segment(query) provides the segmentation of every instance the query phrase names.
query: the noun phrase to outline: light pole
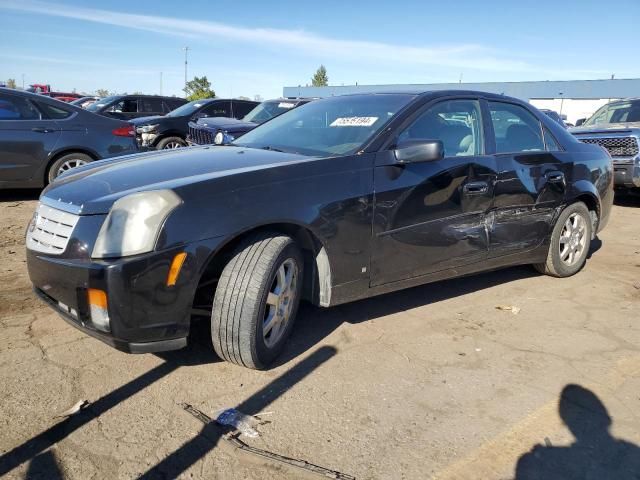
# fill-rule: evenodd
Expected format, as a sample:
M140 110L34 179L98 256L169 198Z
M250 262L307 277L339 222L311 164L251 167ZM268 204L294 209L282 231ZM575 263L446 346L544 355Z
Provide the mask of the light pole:
M164 94L163 93L163 73L161 70L160 75L160 95Z
M23 72L22 77L22 88L24 91L25 83L25 75Z
M184 78L185 98L187 95L186 89L187 85L187 76L188 60L188 56L189 46L184 46L183 49L185 53L185 60L184 65L185 71Z
M563 102L564 100L563 96L563 92L559 92L560 98L561 98L560 109L559 114L562 119Z

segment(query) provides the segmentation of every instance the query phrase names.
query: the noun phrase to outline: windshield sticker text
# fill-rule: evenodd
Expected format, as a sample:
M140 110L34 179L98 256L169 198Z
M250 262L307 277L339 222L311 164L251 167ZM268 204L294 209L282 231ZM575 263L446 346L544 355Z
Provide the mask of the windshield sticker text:
M369 127L373 125L378 119L378 117L339 117L333 121L330 125L330 127Z

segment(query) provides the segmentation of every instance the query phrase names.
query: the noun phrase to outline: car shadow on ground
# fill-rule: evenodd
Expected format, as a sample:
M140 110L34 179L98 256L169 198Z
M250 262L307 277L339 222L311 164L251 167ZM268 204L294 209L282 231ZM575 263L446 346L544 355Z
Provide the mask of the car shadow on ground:
M640 447L629 442L612 437L609 431L612 424L612 420L605 406L593 392L578 385L566 385L561 394L559 404L559 415L576 440L568 446L554 446L549 439L545 438L545 445L536 445L528 452L522 455L517 462L515 480L571 480L596 479L637 480L640 476Z
M37 200L42 192L42 189L13 189L9 190L0 190L0 202L11 202L24 201Z
M326 309L313 306L307 303L301 304L292 334L283 353L276 361L275 366L281 365L297 357L316 345L344 323L353 324L364 322L430 304L434 304L444 300L477 291L539 275L530 265L510 268L432 283Z
M616 193L614 201L614 204L618 206L629 207L635 207L640 208L640 189L638 189L638 193L634 192L635 193L620 194L622 193Z

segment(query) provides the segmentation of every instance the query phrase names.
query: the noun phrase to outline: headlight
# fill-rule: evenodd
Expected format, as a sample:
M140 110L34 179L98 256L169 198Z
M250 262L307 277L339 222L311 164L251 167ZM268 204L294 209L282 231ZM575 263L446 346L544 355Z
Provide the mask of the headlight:
M220 145L224 143L225 137L224 133L222 131L218 131L214 138L214 142L216 145Z
M136 131L139 133L152 133L156 131L159 125L160 124L155 124L153 125L145 125L137 128Z
M165 220L171 211L181 204L182 200L172 190L158 190L131 194L116 201L113 205L99 232L92 254L92 258L104 258L121 257L153 251L160 230Z

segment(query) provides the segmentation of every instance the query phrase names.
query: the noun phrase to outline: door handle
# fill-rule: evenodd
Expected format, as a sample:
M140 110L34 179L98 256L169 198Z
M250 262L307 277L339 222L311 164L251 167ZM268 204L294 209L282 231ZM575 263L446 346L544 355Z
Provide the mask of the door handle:
M545 177L549 183L560 183L564 184L565 182L565 177L563 172L555 171L551 172L545 173Z
M489 186L487 182L472 182L465 184L463 188L463 192L468 195L480 195L485 194L489 191Z
M50 133L54 132L54 129L50 129L42 127L37 127L30 129L34 132L41 133Z

